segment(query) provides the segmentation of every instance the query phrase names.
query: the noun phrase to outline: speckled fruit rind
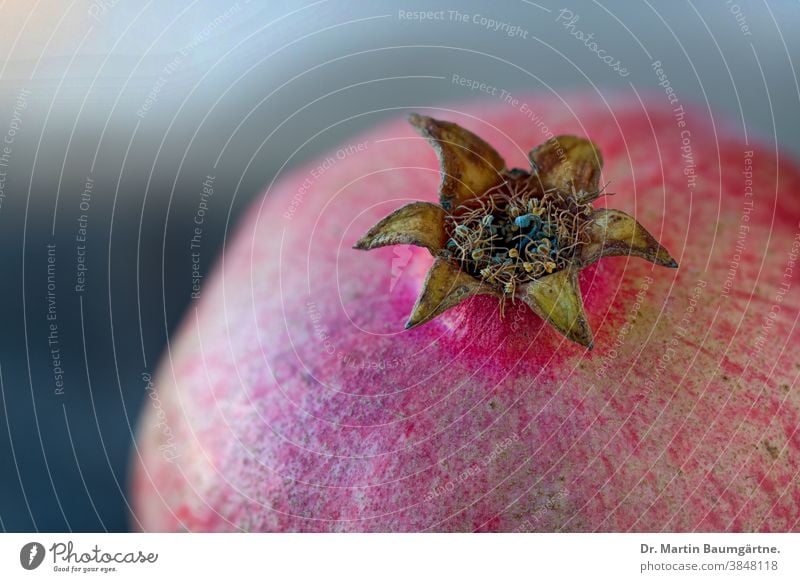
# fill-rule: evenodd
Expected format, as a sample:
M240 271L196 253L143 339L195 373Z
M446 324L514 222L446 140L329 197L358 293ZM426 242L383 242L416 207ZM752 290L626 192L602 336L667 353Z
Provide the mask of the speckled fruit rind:
M546 128L512 106L491 102L459 112L434 108L424 113L459 123L490 141L512 166L526 167L525 152L549 137L543 132L583 134L599 145L606 162L602 179L616 195L608 205L629 212L669 249L681 266L674 272L635 258L608 258L582 272L580 280L596 343L591 353L567 341L522 305L509 305L501 321L496 297L478 296L429 323L408 331L402 328L432 259L426 249L387 247L366 254L350 249L357 238L387 213L413 200L435 201L440 176L434 152L401 117L350 143L367 143L287 175L250 209L162 362L155 381L160 401L146 404L133 469L134 526L144 530L481 531L783 531L800 529L799 343L800 268L789 263L800 220L800 171L768 147L745 144L734 132L698 113L689 113L682 129L665 100L656 95L645 109L636 101L569 100L570 110L560 101L531 96L526 101ZM690 195L684 170L693 164L699 178ZM753 164L753 197L745 197L747 163Z

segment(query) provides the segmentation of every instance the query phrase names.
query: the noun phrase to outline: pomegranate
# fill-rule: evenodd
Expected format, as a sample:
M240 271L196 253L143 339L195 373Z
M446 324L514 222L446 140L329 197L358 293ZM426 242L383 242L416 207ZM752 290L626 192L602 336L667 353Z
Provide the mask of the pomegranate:
M435 259L425 247L388 246L365 253L350 248L382 218L411 202L436 202L440 173L435 153L404 119L386 124L311 165L279 180L249 211L166 354L154 381L154 401L142 417L132 473L133 523L144 531L249 531L796 531L800 522L800 397L797 392L800 225L800 170L765 146L744 143L734 127L659 99L599 103L582 97L563 101L531 96L513 105L493 103L462 109L433 109L424 113L458 124L491 144L510 167L528 167L527 151L557 135L586 136L605 159L600 184L606 194L592 203L628 213L681 265L670 270L633 256L606 256L575 273L593 338L573 336L514 296L474 294L408 330L403 327Z

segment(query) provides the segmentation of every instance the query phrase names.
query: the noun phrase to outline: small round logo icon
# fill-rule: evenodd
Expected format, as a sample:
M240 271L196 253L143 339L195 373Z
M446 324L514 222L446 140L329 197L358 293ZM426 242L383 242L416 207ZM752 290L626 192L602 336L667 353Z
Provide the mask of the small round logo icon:
M23 546L20 552L20 562L23 568L27 570L33 570L40 566L45 557L45 549L43 545L37 542L29 542Z

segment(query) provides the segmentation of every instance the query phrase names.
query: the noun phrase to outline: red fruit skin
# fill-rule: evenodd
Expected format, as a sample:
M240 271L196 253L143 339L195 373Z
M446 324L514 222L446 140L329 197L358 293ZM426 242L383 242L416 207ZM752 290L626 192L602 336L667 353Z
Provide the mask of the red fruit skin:
M568 104L531 95L526 101L551 132L585 135L599 145L605 160L603 181L615 195L599 202L632 213L681 263L675 271L635 258L607 258L582 272L581 285L596 344L591 353L567 341L521 305L509 305L501 320L496 298L476 297L428 324L408 331L403 328L432 259L427 251L409 247L384 248L367 253L350 249L359 236L389 212L413 200L436 201L438 165L433 149L400 118L352 142L368 144L312 176L313 164L279 180L250 210L172 343L155 379L159 400L143 414L131 485L135 526L145 531L419 531L784 531L800 529L798 351L799 266L790 262L800 222L800 170L764 145L746 145L737 132L696 109L688 113L681 128L667 101L658 94L647 101L570 99ZM546 131L512 106L490 102L460 110L428 110L423 113L458 122L493 144L512 167L526 168L526 151L547 139ZM688 136L698 178L692 194L688 190L682 137ZM745 151L752 151L753 197L745 197Z

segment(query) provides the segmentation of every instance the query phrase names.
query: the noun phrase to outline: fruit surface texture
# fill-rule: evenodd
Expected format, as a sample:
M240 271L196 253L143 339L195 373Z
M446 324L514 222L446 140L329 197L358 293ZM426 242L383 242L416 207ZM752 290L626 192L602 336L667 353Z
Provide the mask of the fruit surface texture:
M404 113L324 157L277 179L246 212L164 356L154 380L158 405L146 404L132 466L133 524L146 531L800 531L800 170L768 141L744 141L737 127L697 108L677 115L664 98L598 100L527 95L524 109L496 101L454 109L433 108L422 113L458 123L491 143L512 167L527 167L527 152L556 134L584 135L598 146L605 161L601 182L610 195L594 202L628 212L668 249L681 267L667 270L635 257L608 257L579 273L585 309L595 335L592 352L566 339L519 302L507 302L501 315L497 297L475 296L424 325L407 330L403 327L433 259L426 249L400 245L362 253L350 247L383 216L412 201L436 201L440 177L436 154L405 120Z

